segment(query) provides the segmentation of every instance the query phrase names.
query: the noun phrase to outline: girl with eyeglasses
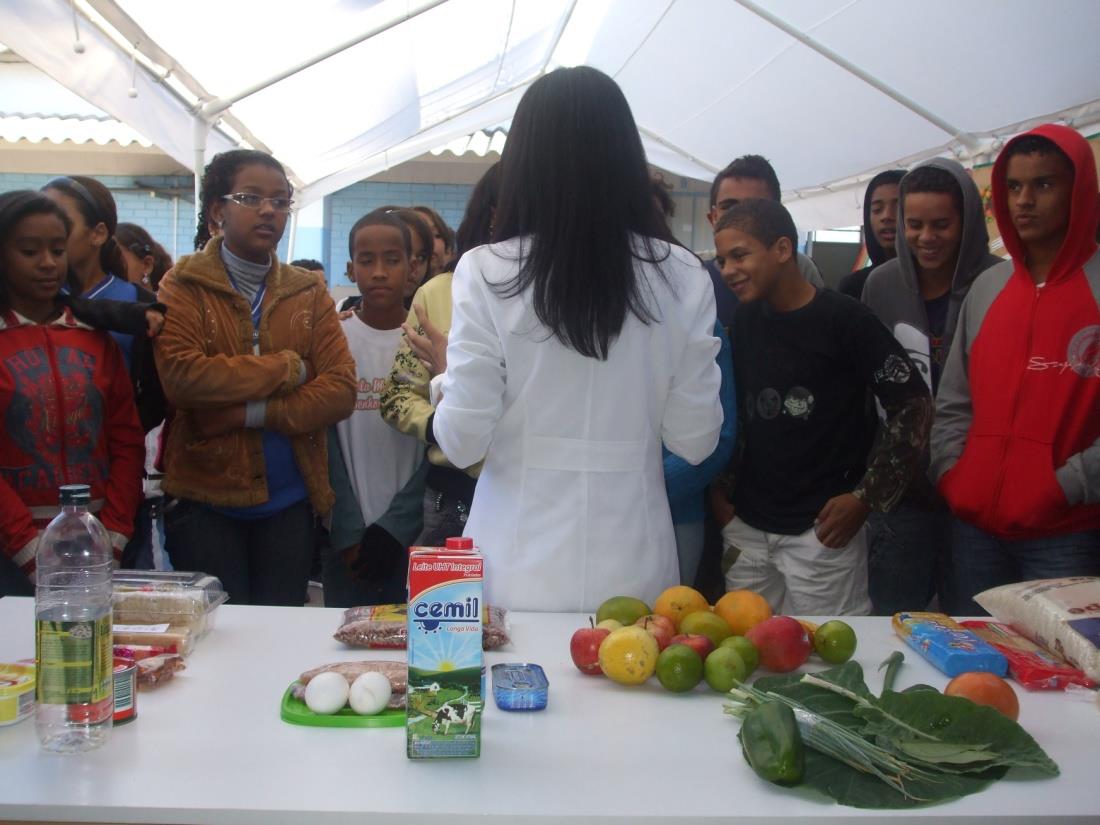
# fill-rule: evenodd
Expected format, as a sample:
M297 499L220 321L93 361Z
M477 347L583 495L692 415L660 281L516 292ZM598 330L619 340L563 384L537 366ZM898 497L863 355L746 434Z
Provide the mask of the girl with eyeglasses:
M120 350L111 338L78 318L60 293L68 275L67 242L71 227L68 216L55 202L39 193L18 190L0 195L0 417L5 422L0 431L0 595L33 595L32 577L39 536L56 511L58 485L83 482L91 486L91 508L108 530L117 559L134 528L134 517L142 496L143 437Z
M253 150L235 150L216 155L203 172L195 254L182 257L160 283L159 297L169 309L165 327L156 344L157 360L166 394L176 409L167 437L162 488L172 499L165 507L166 549L174 567L218 575L235 604L303 605L314 548L314 514L325 514L334 504L328 474L325 428L349 416L355 401L354 365L325 284L311 273L279 262L276 251L292 207L292 189L283 167L272 156Z
M628 103L615 81L595 68L556 69L531 84L518 105L504 152L492 243L467 252L458 263L452 281L453 311L439 404L425 431L457 468L484 461L465 528L485 556L486 601L511 609L559 612L591 611L612 594L628 593L649 601L679 580L675 540L663 475L661 443L693 465L709 457L718 442L722 420L713 286L698 259L675 242L653 198L643 146Z

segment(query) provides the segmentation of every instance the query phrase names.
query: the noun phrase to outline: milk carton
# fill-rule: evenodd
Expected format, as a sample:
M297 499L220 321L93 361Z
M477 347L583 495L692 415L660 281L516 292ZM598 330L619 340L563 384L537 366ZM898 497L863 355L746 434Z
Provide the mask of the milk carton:
M415 758L477 757L480 753L480 735L484 700L482 694L483 653L482 646L483 559L469 538L448 538L446 548L411 548L408 587L408 620L407 757Z

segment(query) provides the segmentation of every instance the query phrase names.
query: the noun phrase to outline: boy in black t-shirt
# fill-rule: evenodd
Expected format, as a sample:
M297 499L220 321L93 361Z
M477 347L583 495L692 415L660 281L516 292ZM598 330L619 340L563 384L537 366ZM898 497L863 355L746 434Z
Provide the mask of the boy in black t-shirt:
M887 510L899 500L916 470L929 433L932 407L928 389L898 342L867 308L845 295L816 288L800 276L795 256L797 236L791 216L780 203L746 199L725 213L716 225L715 243L723 279L740 300L731 334L744 442L734 467L732 501L738 514L723 530L727 590L748 589L761 593L778 613L809 615L867 614L869 610L864 522L870 510ZM888 414L882 436L870 457L866 457L864 433L851 423L861 420L868 388Z

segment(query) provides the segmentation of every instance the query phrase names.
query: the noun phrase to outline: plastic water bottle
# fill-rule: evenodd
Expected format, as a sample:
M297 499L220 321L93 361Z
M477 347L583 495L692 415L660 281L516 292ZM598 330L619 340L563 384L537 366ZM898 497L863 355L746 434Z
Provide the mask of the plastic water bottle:
M88 511L89 486L80 484L60 487L61 513L50 522L40 541L37 553L36 607L37 729L43 750L72 754L104 745L111 731L113 712L112 597L112 557L110 541L104 526Z

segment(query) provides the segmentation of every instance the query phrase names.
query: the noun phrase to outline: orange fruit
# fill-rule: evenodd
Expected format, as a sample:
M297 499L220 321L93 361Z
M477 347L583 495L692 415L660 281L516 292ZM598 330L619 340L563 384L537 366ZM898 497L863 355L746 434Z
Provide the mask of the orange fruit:
M726 621L734 635L743 636L750 629L760 623L772 617L772 611L766 599L753 591L745 590L735 590L727 593L721 597L715 605L714 612Z
M798 620L806 630L812 643L814 641L818 626L814 623L807 620L799 619Z
M952 679L944 690L944 694L950 696L960 696L968 699L977 704L992 707L1014 721L1019 717L1019 703L1014 689L1003 679L995 674L984 672L966 672Z
M672 621L679 631L681 619L691 613L710 609L710 605L704 596L698 591L686 585L677 585L667 589L661 593L655 601L653 613L664 616Z

